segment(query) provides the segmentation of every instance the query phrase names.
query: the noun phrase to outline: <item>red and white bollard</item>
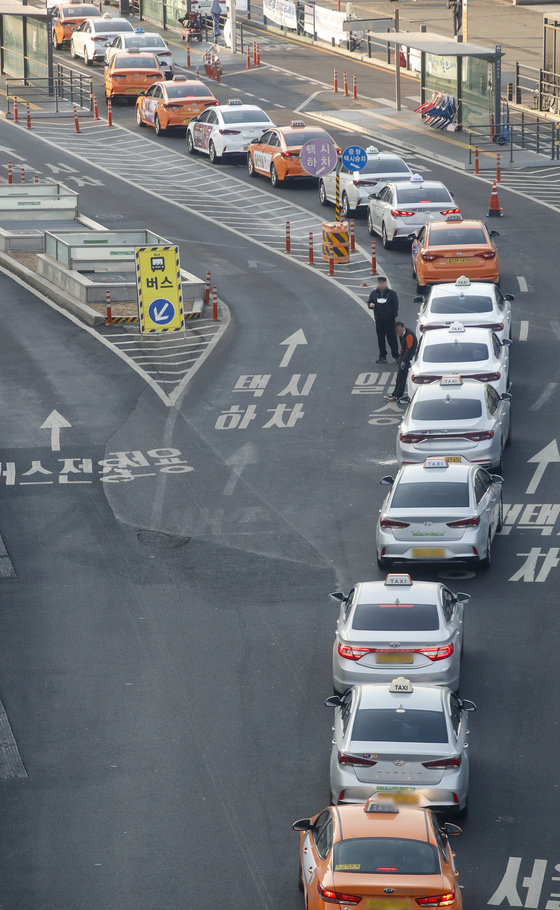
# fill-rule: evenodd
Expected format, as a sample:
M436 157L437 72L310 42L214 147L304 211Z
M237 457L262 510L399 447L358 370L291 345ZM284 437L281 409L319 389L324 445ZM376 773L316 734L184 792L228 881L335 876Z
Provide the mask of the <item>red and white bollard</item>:
M374 275L377 273L376 258L376 241L372 239L371 244L371 274Z
M112 116L112 102L111 98L107 98L107 112L108 126L112 126L113 125Z
M34 183L37 184L39 183L39 177L36 173L34 176Z
M22 184L26 183L25 182L25 170L23 166L21 166L21 177L20 179Z
M112 320L111 299L111 295L110 290L106 290L106 325L112 325Z
M8 160L8 184L12 184L13 182L12 167L12 162Z
M355 101L357 98L357 77L355 73L353 76L353 83L352 96Z
M254 41L252 47L253 45L253 65L257 67L257 45L256 41Z
M217 83L220 84L221 82L221 69L220 62L218 61L215 68L216 78Z
M207 270L206 277L204 296L204 306L208 306L210 302L210 292L211 272Z
M333 89L333 93L338 93L338 74L337 67L334 67Z
M334 255L333 248L332 244L329 244L329 269L328 273L329 277L334 277L335 273L334 268Z
M477 145L475 145L474 162L474 172L475 174L479 174L479 149Z
M247 48L246 57L246 69L248 70L251 68L250 51L249 47Z
M349 93L348 88L348 84L347 75L346 71L343 71L343 86L344 96L348 97Z
M77 109L76 105L75 104L73 105L74 111L74 120L76 134L80 132Z
M309 242L308 263L312 266L314 263L314 254L313 233L309 231Z
M187 67L190 68L191 64L191 57L190 50L190 46L191 45L187 44Z
M258 43L257 44L257 54L256 58L257 60L257 64L256 62L257 67L260 67L261 63L260 56L260 47Z
M18 123L18 103L17 98L14 98L14 115L13 117L14 123Z
M354 219L350 219L350 251L355 253L355 224Z
M97 98L95 93L93 93L93 112L94 118L95 120L99 120L99 114L98 109Z
M31 129L31 122L30 105L28 101L27 103L26 124L27 129Z
M213 321L218 321L218 308L217 287L213 285L212 292L212 317Z
M500 183L501 181L501 160L499 152L497 155L496 162L496 183Z
M287 219L286 224L285 250L286 254L291 252L291 238L290 223Z

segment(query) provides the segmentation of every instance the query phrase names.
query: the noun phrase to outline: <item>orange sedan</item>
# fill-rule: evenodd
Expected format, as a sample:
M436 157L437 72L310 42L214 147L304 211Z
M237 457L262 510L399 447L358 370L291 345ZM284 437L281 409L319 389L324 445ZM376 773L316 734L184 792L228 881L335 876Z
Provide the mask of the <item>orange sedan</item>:
M462 900L448 836L462 833L458 826L448 823L440 825L435 815L430 809L400 804L375 794L364 804L347 804L327 808L317 816L295 822L293 828L300 832L300 886L304 892L307 910L328 910L334 904L346 907L359 905L366 910L420 910L424 908L446 907L450 910L462 910Z
M105 66L105 91L106 99L120 97L136 98L155 82L163 79L164 75L156 55L152 53L141 53L135 48L127 52L117 53L113 58L109 66Z
M154 127L156 134L160 135L170 128L185 127L189 120L202 112L207 106L220 104L212 92L203 82L180 75L176 75L173 79L154 84L144 93L139 96L136 103L136 119L139 126L149 125Z
M462 220L461 215L451 215L444 221L429 222L420 229L412 244L412 267L413 275L416 279L419 292L429 285L441 282L452 282L462 275L466 275L472 281L485 281L500 284L500 263L498 253L492 238L499 236L498 231L488 230L482 221Z
M52 21L52 44L57 49L70 42L73 31L87 18L102 17L99 9L93 5L73 3L68 5L65 4L53 7L51 11Z
M270 178L272 186L276 187L287 179L310 176L302 167L299 158L302 146L308 141L313 140L317 142L319 155L324 144L337 147L330 135L323 128L307 127L303 121L292 121L289 127L281 127L268 130L257 140L251 143L248 150L248 157L247 161L249 174L253 176L258 173Z

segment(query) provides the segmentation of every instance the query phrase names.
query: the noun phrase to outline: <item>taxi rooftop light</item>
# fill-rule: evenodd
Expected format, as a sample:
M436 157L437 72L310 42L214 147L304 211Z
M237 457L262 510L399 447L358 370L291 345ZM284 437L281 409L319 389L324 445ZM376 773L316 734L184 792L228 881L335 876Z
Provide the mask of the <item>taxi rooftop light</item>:
M290 122L290 127L293 128L304 128L305 126L305 122L301 120L294 120Z
M145 29L142 27L140 26L135 28L135 33L139 34L143 34L145 33Z
M469 278L463 275L458 277L455 283L456 288L457 287L470 287L471 283Z
M227 101L227 105L242 105L243 101L240 99L231 99Z
M379 155L379 150L376 146L372 145L371 145L366 148L366 151L367 155L371 156L375 155Z
M392 801L384 799L379 801L374 793L366 802L364 806L364 812L367 814L398 814L399 810L396 804Z
M446 222L459 222L463 220L462 215L457 213L450 213L452 214L448 214L445 218Z
M391 683L389 688L389 692L396 693L401 693L410 694L414 692L412 684L409 679L401 676L394 679Z
M136 47L132 47L127 49L127 53L132 54L140 54L140 49Z
M103 18L106 19L112 19L113 17L112 13L111 12L107 12L103 14Z
M461 376L455 375L449 376L442 376L440 380L440 386L462 386L462 380Z
M410 575L406 574L388 574L384 584L387 586L412 586L412 581Z
M448 462L444 457L432 456L425 459L424 464L424 468L429 469L438 469L442 468L446 469L448 466Z
M449 333L461 333L465 332L465 326L460 322L457 321L452 323L449 327Z
M178 74L174 76L174 81L179 82L186 82L187 80L187 76L185 75L180 75Z
M410 178L409 182L419 184L424 182L424 178L419 174L415 172Z

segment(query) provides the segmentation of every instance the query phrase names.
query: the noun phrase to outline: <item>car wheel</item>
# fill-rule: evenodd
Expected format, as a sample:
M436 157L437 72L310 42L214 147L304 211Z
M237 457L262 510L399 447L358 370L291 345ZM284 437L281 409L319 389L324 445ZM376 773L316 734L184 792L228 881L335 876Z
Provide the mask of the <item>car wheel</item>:
M62 47L62 43L58 43L58 39L55 31L53 29L52 38L52 42L54 49L58 49Z
M210 140L209 147L209 159L212 164L218 163L220 157L217 155L214 143Z
M71 42L70 47L70 52L72 59L75 59L77 55L76 52L75 46L73 42Z
M370 211L368 211L368 220L367 218L368 231L371 236L375 236L376 233L373 224Z
M140 127L144 127L145 125L143 120L142 119L140 107L138 104L136 107L136 121L138 126Z
M304 890L303 881L301 862L300 861L299 868L298 886L301 891L303 891Z
M507 438L505 443L506 447L510 446L512 442L512 425L511 416L510 419Z
M416 286L417 288L417 293L420 294L424 294L426 290L427 286L426 286L422 284L417 280Z
M488 533L486 553L485 557L481 559L481 566L486 569L490 569L491 565L492 558L491 553L491 532Z
M335 806L338 804L338 800L334 797L334 795L332 791L330 791L330 805Z
M154 129L157 136L164 135L166 131L161 125L158 115L156 113L154 120Z
M319 196L319 201L321 205L326 206L328 205L328 201L325 187L324 182L320 179L318 188Z
M83 58L86 66L91 66L93 63L93 59L90 59L88 53L87 48L84 47L84 51Z
M455 817L458 819L465 820L468 816L469 807L468 798L465 804L465 805L462 809L458 810Z
M350 213L350 207L348 198L346 193L343 192L341 202L341 211L344 218L348 217Z
M193 155L197 152L194 146L194 142L192 133L187 129L186 138L186 147L189 154Z
M388 560L385 558L378 555L377 556L377 564L379 569L384 570L388 568L390 564Z
M392 241L389 241L386 229L385 222L382 225L382 242L384 249L391 249L394 245Z
M503 503L504 502L500 501L499 511L498 515L497 532L501 531L503 527Z
M278 188L282 181L279 179L277 171L275 165L272 165L270 173L271 182L272 188Z
M254 163L254 161L252 156L249 152L247 160L247 164L248 172L251 177L256 177L256 173Z

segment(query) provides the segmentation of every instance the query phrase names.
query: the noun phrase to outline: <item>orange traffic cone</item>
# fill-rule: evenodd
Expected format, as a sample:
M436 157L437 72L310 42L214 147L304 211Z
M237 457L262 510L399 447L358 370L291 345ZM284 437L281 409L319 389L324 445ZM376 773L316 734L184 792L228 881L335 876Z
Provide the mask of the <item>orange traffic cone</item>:
M488 217L499 217L503 215L503 211L500 207L496 181L494 181L491 192L490 203L488 213Z

